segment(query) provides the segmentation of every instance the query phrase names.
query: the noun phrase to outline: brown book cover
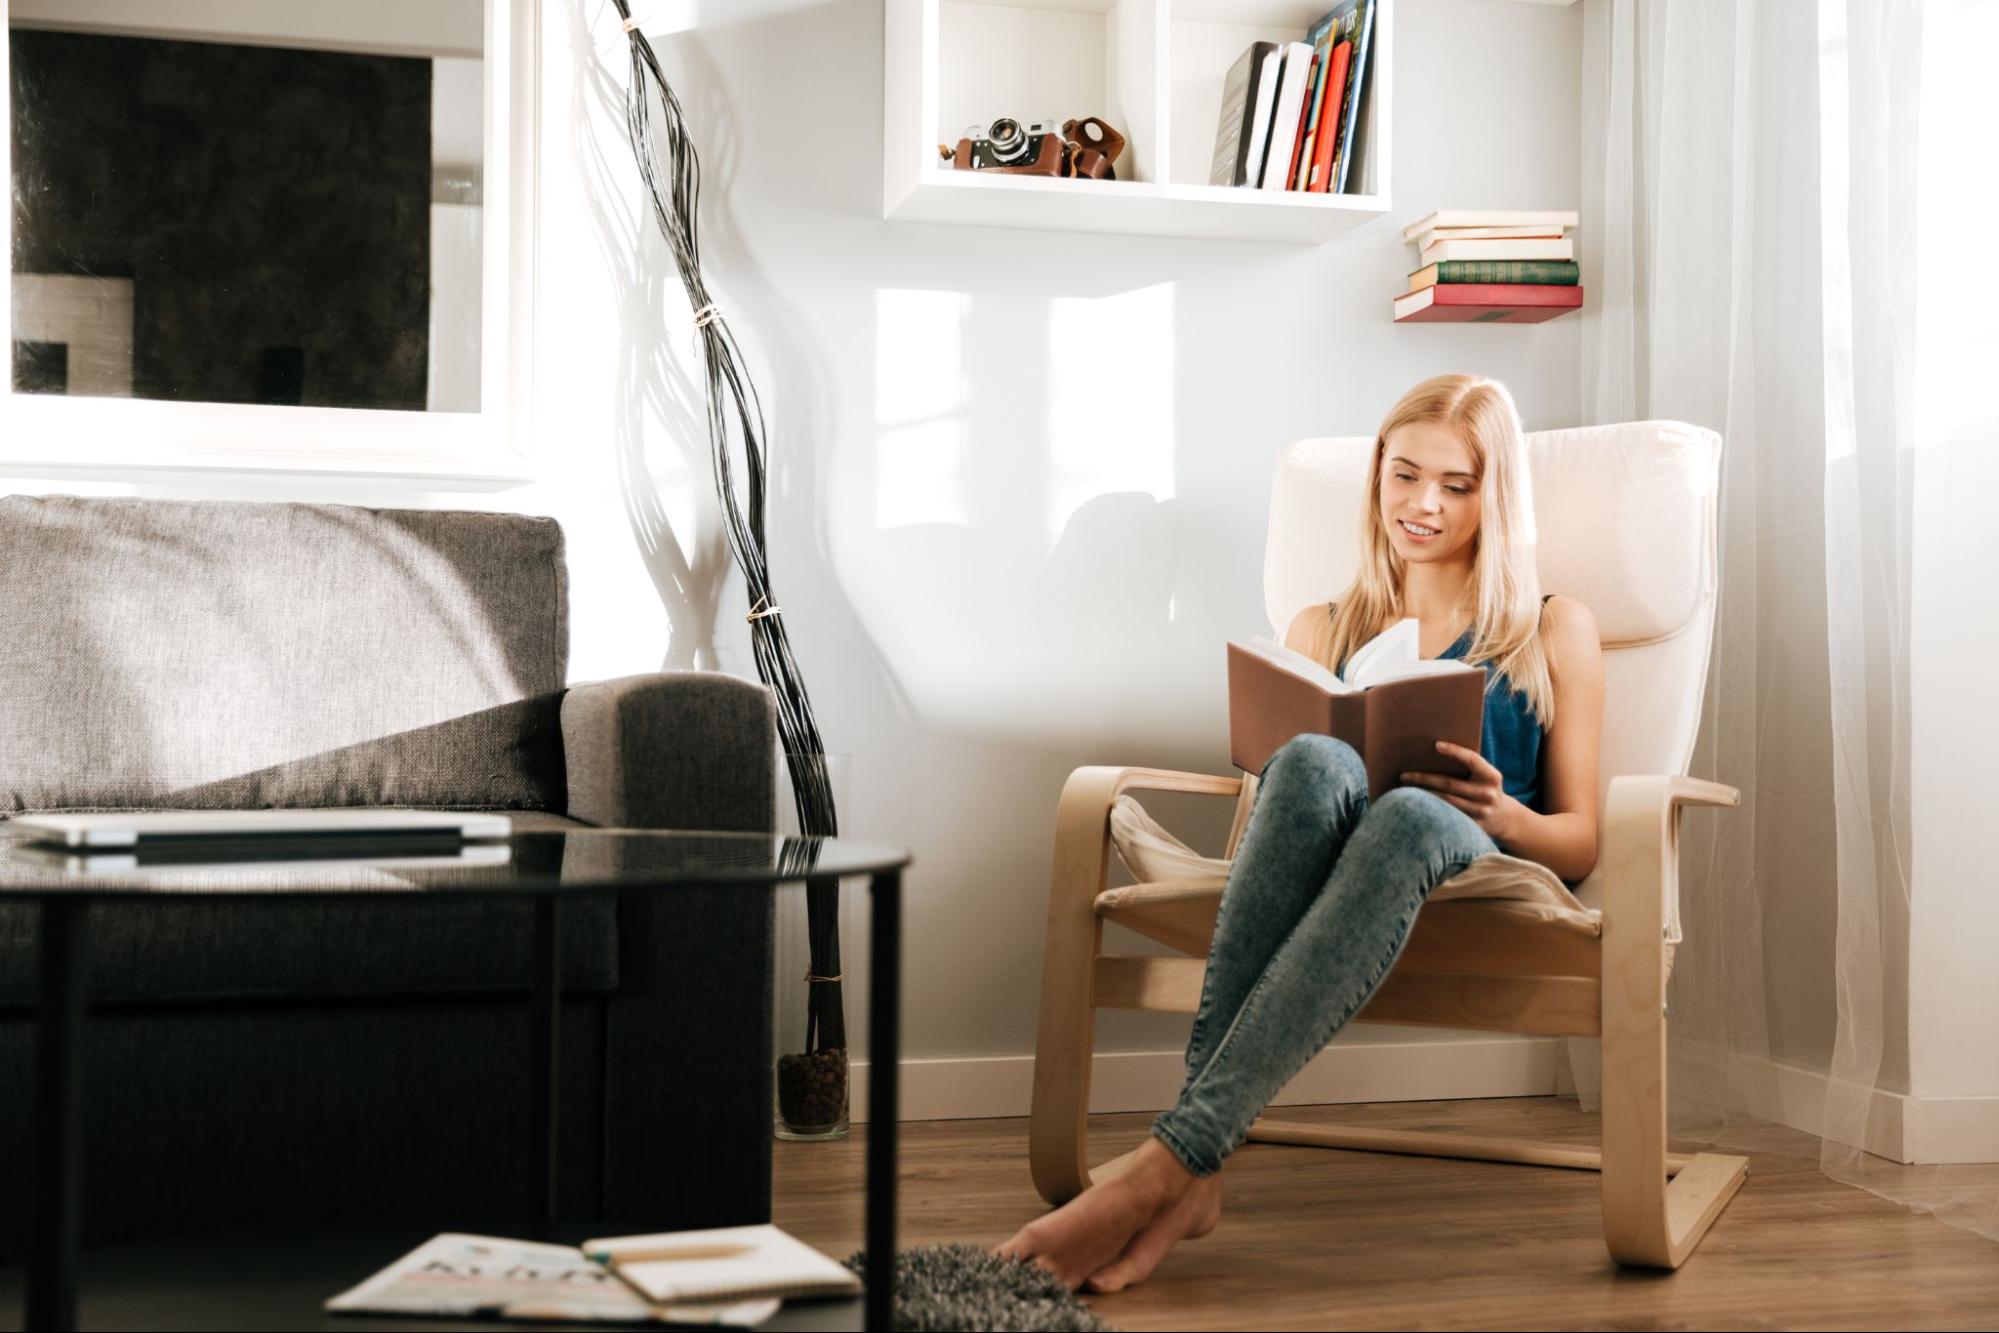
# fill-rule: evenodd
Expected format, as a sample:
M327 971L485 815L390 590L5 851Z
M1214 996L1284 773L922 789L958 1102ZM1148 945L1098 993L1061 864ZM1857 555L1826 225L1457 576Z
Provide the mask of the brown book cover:
M1485 672L1476 670L1417 676L1338 694L1232 641L1227 645L1231 762L1248 773L1259 774L1274 752L1299 733L1331 734L1356 750L1367 768L1370 800L1401 784L1400 773L1417 770L1467 778L1468 767L1435 751L1439 739L1477 750L1481 742Z

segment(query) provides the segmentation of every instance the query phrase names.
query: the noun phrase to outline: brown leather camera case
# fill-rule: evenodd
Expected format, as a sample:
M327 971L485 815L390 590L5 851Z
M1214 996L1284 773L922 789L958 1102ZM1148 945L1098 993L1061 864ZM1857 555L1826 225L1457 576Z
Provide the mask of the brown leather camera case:
M1065 146L1061 137L1053 133L1042 136L1039 152L1031 161L1011 166L977 168L987 173L1044 175L1053 177L1062 175ZM972 156L972 140L961 137L956 146L952 165L959 169L973 169Z

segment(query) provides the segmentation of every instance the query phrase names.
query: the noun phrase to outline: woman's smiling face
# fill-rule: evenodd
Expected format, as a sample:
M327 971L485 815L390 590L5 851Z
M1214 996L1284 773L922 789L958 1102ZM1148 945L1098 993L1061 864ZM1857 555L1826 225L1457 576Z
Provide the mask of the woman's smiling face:
M1417 421L1400 426L1385 439L1378 502L1380 518L1394 551L1407 562L1438 563L1468 558L1480 526L1481 489L1475 460L1468 445L1450 427L1435 421Z

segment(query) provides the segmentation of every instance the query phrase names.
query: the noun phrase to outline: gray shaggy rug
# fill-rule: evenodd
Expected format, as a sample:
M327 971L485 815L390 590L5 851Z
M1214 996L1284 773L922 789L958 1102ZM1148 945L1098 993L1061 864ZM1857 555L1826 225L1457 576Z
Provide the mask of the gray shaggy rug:
M1062 1333L1116 1333L1115 1327L1096 1316L1085 1304L1047 1272L1031 1264L998 1258L971 1244L919 1246L896 1255L894 1329L926 1333L956 1333L961 1330L1048 1331ZM858 1251L845 1261L847 1267L866 1278L866 1255Z

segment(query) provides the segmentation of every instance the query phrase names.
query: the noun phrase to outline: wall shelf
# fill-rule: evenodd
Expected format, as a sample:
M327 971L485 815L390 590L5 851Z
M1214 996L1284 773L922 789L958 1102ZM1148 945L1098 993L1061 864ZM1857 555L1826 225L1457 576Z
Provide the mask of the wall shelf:
M1250 42L1300 40L1327 4L1309 0L887 0L885 16L884 216L890 219L986 226L1318 244L1389 210L1394 0L1378 0L1353 193L1334 195L1214 187L1207 183L1224 75ZM955 143L967 126L1010 114L1021 119L1060 119L1099 114L1129 137L1116 181L1063 180L955 170L938 158L937 145Z

